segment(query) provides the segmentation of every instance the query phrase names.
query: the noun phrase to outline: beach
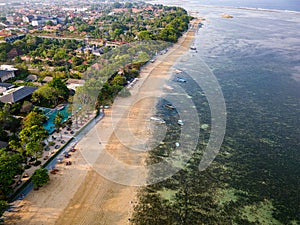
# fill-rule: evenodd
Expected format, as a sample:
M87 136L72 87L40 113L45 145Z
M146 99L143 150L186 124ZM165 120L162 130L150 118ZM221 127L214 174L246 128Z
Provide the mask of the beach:
M49 183L37 191L31 191L23 200L16 202L19 212L7 213L6 224L38 225L45 224L115 224L126 224L130 222L131 214L137 201L137 194L139 187L133 185L137 182L132 180L133 186L123 185L105 178L99 173L99 169L109 169L112 162L103 160L101 152L105 151L115 159L119 160L128 165L144 165L148 152L136 152L129 147L136 138L145 144L151 136L150 122L149 118L155 113L156 102L163 93L163 82L171 78L171 68L181 56L189 50L200 20L191 21L195 29L191 29L180 38L178 42L171 47L166 54L158 56L154 63L148 63L141 71L139 79L130 90L132 96L125 98L118 97L110 109L105 109L105 117L79 141L76 147L77 151L71 156L72 165L58 164L57 168L59 172L55 175L51 174ZM113 110L120 105L124 106L124 114L118 114ZM120 140L117 134L130 133L127 138Z

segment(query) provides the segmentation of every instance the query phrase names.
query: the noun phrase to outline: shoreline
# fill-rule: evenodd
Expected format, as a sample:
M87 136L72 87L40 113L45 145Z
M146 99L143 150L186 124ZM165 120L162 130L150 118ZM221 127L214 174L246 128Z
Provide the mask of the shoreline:
M103 224L123 224L128 223L133 209L133 205L136 201L138 187L121 185L113 182L106 179L94 170L95 165L102 167L110 168L109 160L106 164L99 165L96 163L104 159L93 158L93 153L99 154L99 150L104 149L110 154L117 159L121 160L130 165L137 163L143 165L144 163L145 154L129 154L133 152L119 141L113 128L112 111L115 107L114 105L119 105L131 100L134 104L130 105L127 111L128 118L119 117L121 123L117 123L115 129L122 131L125 123L130 125L130 131L137 137L142 140L150 137L149 130L146 128L149 124L149 118L155 110L156 99L160 97L162 93L161 89L163 82L170 78L170 69L182 55L188 51L191 45L195 35L195 29L190 28L169 50L166 54L158 57L154 63L148 63L140 72L140 79L131 90L132 96L127 99L117 98L111 109L107 110L105 117L95 125L95 128L90 130L75 147L81 151L75 153L71 158L73 164L68 167L59 164L59 172L55 175L50 175L50 182L38 191L33 191L23 200L19 202L20 212L14 212L7 224L99 224L99 220ZM156 98L147 98L135 103L138 96L146 95L150 92ZM194 19L193 24L198 27L199 19Z

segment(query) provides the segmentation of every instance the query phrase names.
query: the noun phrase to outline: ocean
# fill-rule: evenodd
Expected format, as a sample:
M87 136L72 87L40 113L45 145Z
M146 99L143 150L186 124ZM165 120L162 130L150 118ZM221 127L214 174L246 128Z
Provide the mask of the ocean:
M179 1L151 1L168 5L178 5L197 15L205 18L197 32L193 45L196 50L191 50L173 67L184 72L174 75L173 84L177 75L187 81L179 85L190 98L199 118L199 137L196 149L183 169L164 181L145 188L134 217L136 221L147 221L151 224L283 224L300 224L300 68L300 6L297 1ZM176 120L181 118L181 113L168 110L163 107L166 103L171 103L172 99L168 101L166 96L157 106L159 116L171 124L162 146L153 151L152 156L153 162L177 150L172 147L174 140L179 139L181 130L176 125ZM215 142L209 154L207 149L212 138L223 138L222 128L225 132L221 147ZM200 169L204 157L209 163ZM226 128L221 120L226 114ZM224 14L232 15L232 18L223 18Z

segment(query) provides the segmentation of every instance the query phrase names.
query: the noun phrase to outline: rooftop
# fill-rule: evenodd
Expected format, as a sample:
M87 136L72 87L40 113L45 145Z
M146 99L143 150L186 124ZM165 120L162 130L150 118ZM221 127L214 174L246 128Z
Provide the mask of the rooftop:
M36 89L37 91L37 87L27 86L22 86L17 88L11 89L5 92L3 96L0 97L0 101L4 103L13 103L21 100L32 94Z

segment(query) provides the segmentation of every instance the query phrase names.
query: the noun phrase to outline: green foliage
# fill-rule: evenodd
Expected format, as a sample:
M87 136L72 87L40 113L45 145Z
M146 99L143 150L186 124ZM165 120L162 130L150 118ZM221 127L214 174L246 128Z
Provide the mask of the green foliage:
M16 132L20 125L19 119L15 118L12 113L14 112L14 108L13 110L14 105L11 105L7 103L0 109L0 123L2 127L2 129L7 130L12 132Z
M23 120L22 123L24 127L31 127L35 125L42 126L42 125L46 120L46 116L43 114L39 112L35 111L31 111Z
M45 185L50 179L48 172L48 170L44 168L39 168L41 169L37 169L32 176L32 181L34 185L34 186L36 189Z
M52 78L54 79L47 84L38 88L32 95L32 101L42 106L56 106L59 102L63 101L67 101L67 100L69 96L69 91L66 85L62 80L61 78Z
M32 125L34 126L24 127L19 134L20 136L20 138L23 144L26 144L30 142L39 142L48 135L47 134L47 133L43 126L37 125Z
M58 112L54 120L54 124L57 131L60 131L58 130L62 127L63 123L62 121L63 119L63 115L59 112Z
M65 82L61 81L63 80L59 78L53 78L53 80L48 83L49 87L50 87L54 88L55 92L56 92L58 97L65 100L68 98L69 92L69 91L65 83Z
M0 200L0 218L2 214L5 210L6 210L8 206L8 202L4 200Z
M0 62L6 62L8 58L7 53L3 51L4 52L0 52Z
M138 34L139 41L140 40L152 40L153 38L153 34L150 32L146 30L142 31Z
M122 76L118 74L118 75L115 76L111 82L112 85L124 86L126 83L126 79Z
M73 67L81 65L83 61L83 59L79 57L75 56L73 56L72 59L72 65Z
M45 118L41 116L37 116L37 119L32 117L35 115L38 115L34 112L33 111L25 120L25 122L26 126L21 130L19 134L21 146L25 146L25 151L28 156L33 156L37 157L41 155L43 151L43 147L41 143L43 139L47 137L48 134L44 127L42 126L41 121ZM10 143L17 147L19 145L16 143Z
M0 200L2 199L6 199L11 192L12 192L12 188L13 180L14 176L23 172L23 169L21 165L22 159L22 158L19 153L11 154L2 149L0 149L0 181L1 179L0 188Z
M45 85L40 87L32 94L32 101L37 104L43 106L54 106L58 104L58 98L55 92L55 89L49 86L49 85Z

